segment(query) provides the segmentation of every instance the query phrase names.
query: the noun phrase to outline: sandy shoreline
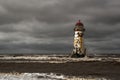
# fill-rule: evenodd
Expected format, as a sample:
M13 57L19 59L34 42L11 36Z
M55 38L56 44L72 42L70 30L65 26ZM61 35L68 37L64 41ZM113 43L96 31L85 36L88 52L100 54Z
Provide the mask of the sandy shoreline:
M116 76L118 75L119 77L120 73L120 62L111 61L107 62L93 61L88 62L90 61L84 61L80 62L76 62L60 63L34 63L31 62L27 63L4 63L0 62L0 73L9 73L13 72L24 73L52 73L50 72L54 73L58 73L66 75L72 75L77 76L84 75L82 76L86 75L90 75L103 76Z
M0 60L0 73L18 73L56 73L57 75L64 74L62 75L73 76L92 76L103 77L107 77L111 79L114 78L113 80L117 80L120 79L120 58L112 57L105 57L85 58L75 58L59 57L48 57L44 56L40 57L27 57L21 56L15 57L11 57L7 56L9 57L1 57Z

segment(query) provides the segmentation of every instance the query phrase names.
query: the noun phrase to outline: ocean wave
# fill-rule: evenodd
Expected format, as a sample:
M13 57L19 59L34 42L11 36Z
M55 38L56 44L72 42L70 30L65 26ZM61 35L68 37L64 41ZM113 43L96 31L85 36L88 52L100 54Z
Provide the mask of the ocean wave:
M63 75L59 75L59 76L55 74L51 73L50 74L46 73L23 73L21 74L17 75L19 74L15 75L17 74L0 74L0 80L65 80L64 76Z
M61 57L55 56L50 56L44 55L42 56L19 56L15 57L11 56L0 57L0 62L14 62L19 63L23 62L21 63L26 62L35 62L46 63L44 62L49 63L61 63L72 62L87 61L115 61L120 62L120 58L114 57L97 57L91 58L87 57L83 58L73 58L62 56Z
M7 74L9 73L5 74L1 73L3 74L0 74L0 80L109 80L111 79L107 79L103 77L90 77L92 76L84 77L80 77L70 76L66 76L61 74L47 73L20 73L22 74L17 73L13 73Z

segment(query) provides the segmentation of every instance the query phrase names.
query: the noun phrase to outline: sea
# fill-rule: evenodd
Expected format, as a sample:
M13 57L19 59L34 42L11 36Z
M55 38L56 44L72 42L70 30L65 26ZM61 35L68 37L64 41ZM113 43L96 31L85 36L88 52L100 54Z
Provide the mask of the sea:
M89 76L81 76L77 77L73 76L67 76L60 74L62 75L58 75L53 73L24 73L18 74L20 73L13 73L15 74L9 73L10 74L6 73L8 74L2 74L4 73L0 74L0 80L113 80L113 79L101 77Z
M58 56L54 55L0 55L0 59L2 62L6 62L10 63L13 62L18 63L25 62L24 59L26 60L26 64L28 62L40 62L44 63L49 61L51 63L64 63L74 61L107 61L105 60L109 61L116 60L114 61L120 62L120 57L119 57L115 55L107 57L105 55L103 56L97 56L94 58L83 58L85 59L81 58L83 59L79 58L81 59L71 58L73 59L69 58L65 58L68 56L58 55L60 56L56 55ZM67 76L63 74L49 73L22 73L12 72L10 73L0 73L0 80L115 80L117 79L106 77L90 76ZM94 56L90 56L88 57L92 57ZM52 61L53 60L55 61Z

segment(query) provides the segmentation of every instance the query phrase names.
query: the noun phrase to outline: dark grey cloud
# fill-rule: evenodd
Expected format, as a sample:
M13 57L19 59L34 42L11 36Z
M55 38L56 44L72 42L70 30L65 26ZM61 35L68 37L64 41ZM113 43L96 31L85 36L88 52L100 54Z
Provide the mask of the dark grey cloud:
M10 53L12 52L17 53L47 53L52 52L53 53L58 52L58 53L62 52L63 53L67 53L71 51L72 47L72 46L68 44L59 43L56 43L52 44L1 44L0 47L0 52L3 53L5 52Z
M68 52L72 51L73 45L73 41L74 33L73 29L76 21L79 19L84 23L86 29L85 36L85 44L87 48L89 53L95 53L93 52L99 53L108 52L119 52L119 47L120 31L119 33L120 27L120 10L119 12L120 5L120 1L118 0L71 0L73 1L65 0L5 0L0 0L0 51L1 53L14 52L31 53L35 53L54 52Z

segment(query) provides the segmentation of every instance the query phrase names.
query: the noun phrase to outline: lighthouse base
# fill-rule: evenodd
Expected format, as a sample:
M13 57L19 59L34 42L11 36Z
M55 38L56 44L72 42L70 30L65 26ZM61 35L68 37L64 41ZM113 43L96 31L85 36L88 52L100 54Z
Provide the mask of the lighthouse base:
M73 49L73 51L71 55L69 56L72 58L82 58L86 56L86 49L83 50L83 52L79 51L76 50L78 49Z
M84 54L80 54L76 53L74 54L73 54L69 57L74 58L82 58L86 56Z

